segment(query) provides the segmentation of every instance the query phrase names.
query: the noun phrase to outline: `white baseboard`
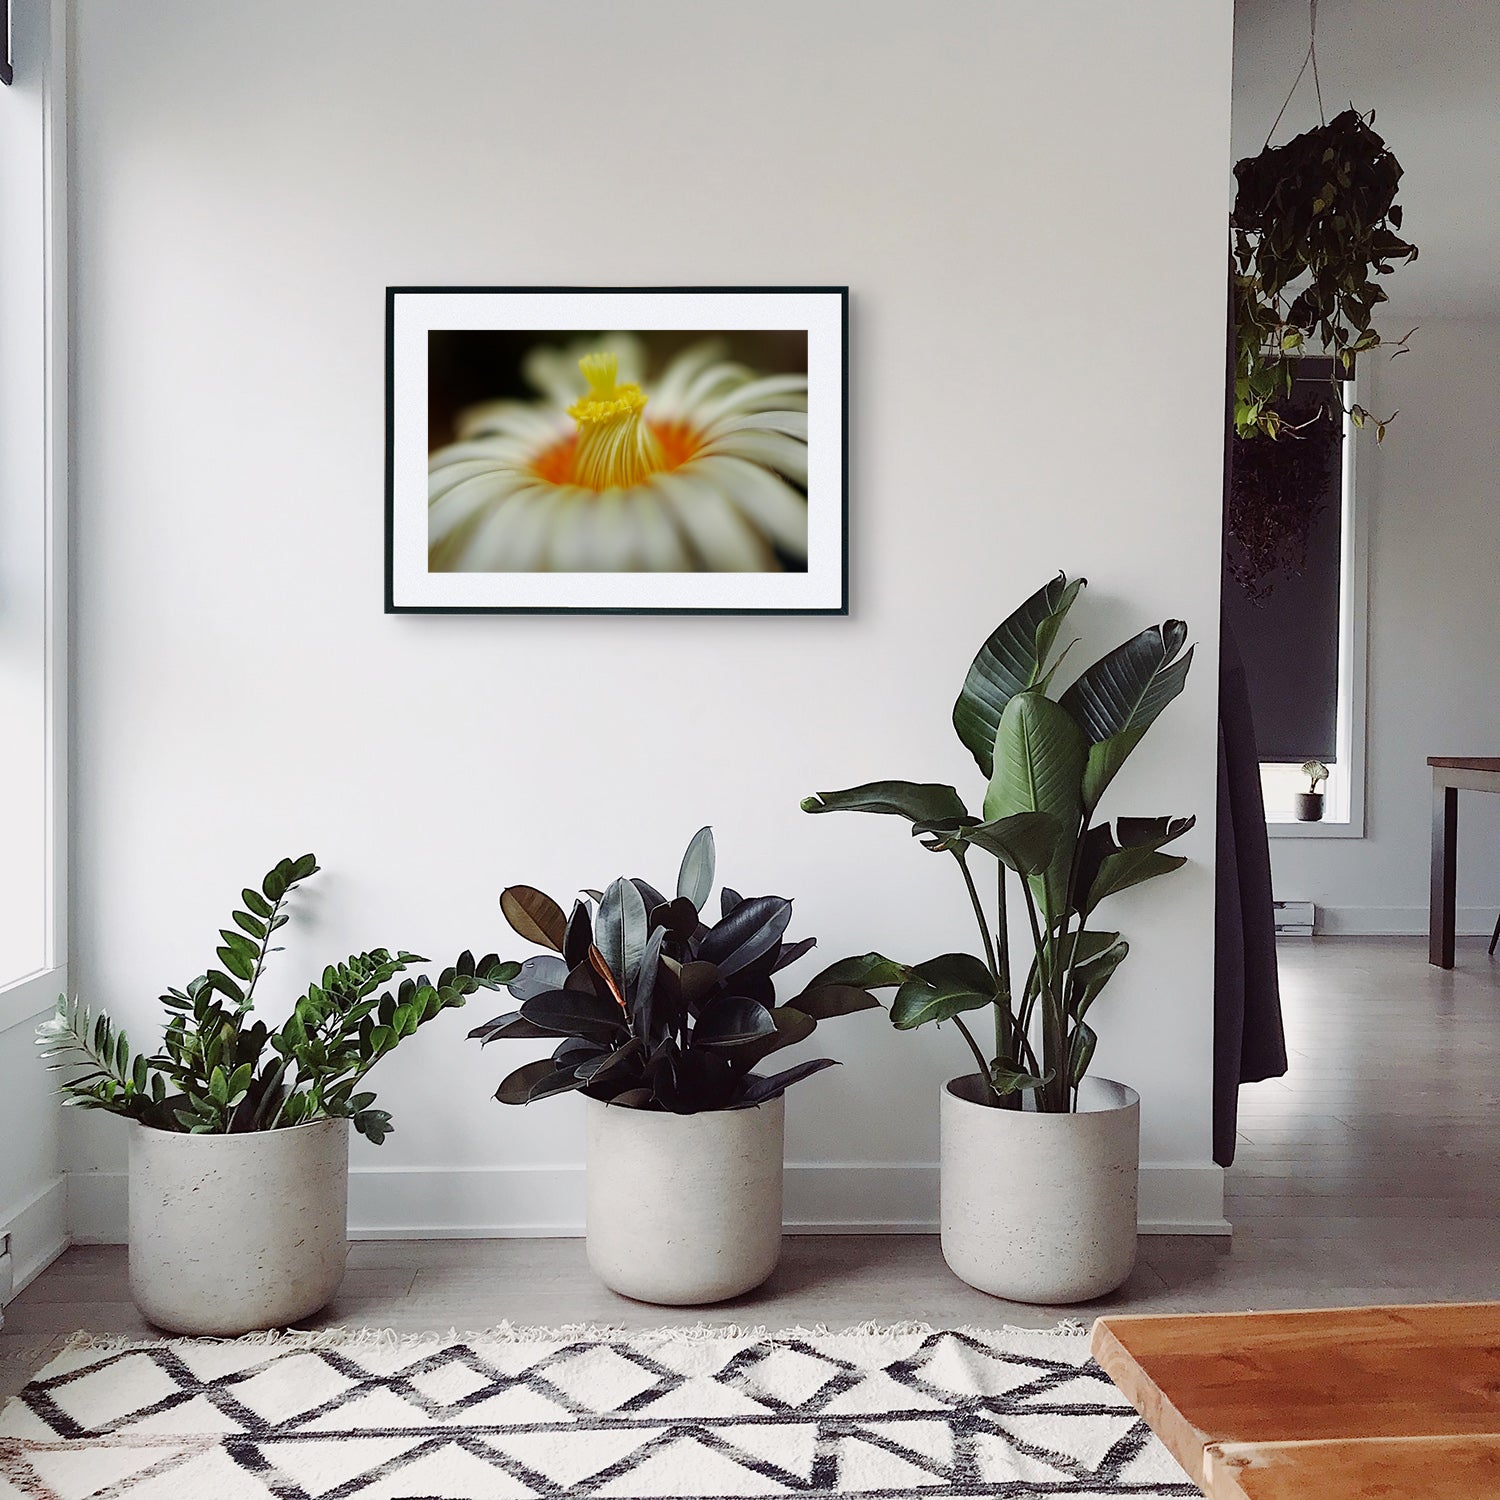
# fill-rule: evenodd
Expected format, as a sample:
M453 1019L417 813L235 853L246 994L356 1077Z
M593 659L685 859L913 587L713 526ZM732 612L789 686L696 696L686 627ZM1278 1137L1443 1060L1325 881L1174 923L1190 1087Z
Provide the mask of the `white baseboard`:
M354 1239L572 1237L584 1231L584 1168L547 1166L457 1170L418 1168L355 1168L350 1177L350 1232ZM938 1229L938 1169L933 1163L789 1165L786 1171L785 1216L788 1233L928 1233ZM1141 1171L1140 1228L1145 1233L1223 1235L1231 1231L1223 1215L1223 1173L1214 1165L1146 1163ZM73 1240L80 1243L122 1243L127 1233L127 1179L124 1173L81 1172L69 1175L69 1208Z
M0 1208L0 1230L10 1234L10 1255L13 1275L12 1296L21 1291L61 1254L68 1244L67 1178L60 1174L29 1197L16 1204Z
M1329 906L1318 903L1318 932L1329 935L1401 936L1427 935L1429 914L1427 906ZM1460 907L1456 912L1456 930L1459 936L1481 936L1487 939L1493 932L1497 914L1496 907Z

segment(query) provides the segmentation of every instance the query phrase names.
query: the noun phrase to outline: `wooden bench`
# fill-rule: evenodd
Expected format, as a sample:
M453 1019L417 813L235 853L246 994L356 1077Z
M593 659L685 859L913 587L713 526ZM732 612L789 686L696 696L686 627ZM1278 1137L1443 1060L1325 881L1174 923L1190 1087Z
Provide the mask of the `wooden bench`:
M1500 1303L1165 1317L1127 1316L1099 1319L1093 1331L1093 1355L1205 1494L1216 1500L1364 1500L1368 1497L1473 1500L1500 1497Z

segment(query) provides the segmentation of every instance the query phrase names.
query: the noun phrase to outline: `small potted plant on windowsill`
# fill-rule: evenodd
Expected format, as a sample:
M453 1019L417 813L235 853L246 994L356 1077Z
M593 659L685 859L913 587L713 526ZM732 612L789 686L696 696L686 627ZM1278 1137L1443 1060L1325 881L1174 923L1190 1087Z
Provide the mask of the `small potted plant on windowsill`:
M160 997L169 1015L160 1054L137 1054L109 1016L61 996L55 1015L38 1029L37 1044L50 1067L70 1072L59 1087L66 1105L109 1111L130 1120L129 1273L132 1296L149 1321L171 1332L225 1337L295 1323L326 1306L342 1281L347 1253L349 1124L378 1146L393 1127L362 1082L372 1067L419 1027L481 987L494 988L516 972L491 955L477 963L467 951L434 983L425 975L385 988L399 974L426 959L376 948L324 969L274 1032L252 1010L275 933L288 922L287 900L297 885L319 870L312 854L279 862L257 889L247 888L216 953L223 965Z
M1302 773L1309 778L1310 786L1309 791L1294 794L1294 808L1296 819L1302 822L1315 822L1323 820L1325 796L1319 787L1330 778L1328 767L1320 761L1313 759L1305 762L1301 768Z
M494 1096L504 1104L524 1104L556 1094L581 1091L587 1099L587 1253L592 1270L613 1290L640 1301L671 1305L711 1304L748 1292L772 1274L781 1245L785 1089L835 1062L818 1057L766 1076L752 1071L767 1055L810 1037L818 1020L874 1006L879 1002L862 990L825 983L777 1005L774 975L814 946L814 938L784 943L792 902L777 896L744 898L726 886L721 893L721 918L710 927L699 915L713 887L716 857L710 828L695 835L682 860L675 899L640 880L622 879L575 902L570 917L550 898L529 886L511 886L501 896L502 912L519 935L551 951L523 962L507 984L520 1006L469 1033L483 1044L506 1038L562 1038L550 1055L510 1072Z
M1052 648L1083 582L1058 575L997 628L975 658L953 711L954 728L988 780L980 818L950 785L884 781L808 797L801 805L810 813L849 810L903 816L926 848L954 856L979 928L984 956L951 952L913 965L873 952L832 965L811 984L895 989L889 1013L898 1030L951 1020L978 1068L947 1083L941 1096L941 1244L949 1267L976 1288L1011 1300L1052 1304L1089 1300L1113 1290L1129 1276L1136 1256L1140 1099L1124 1084L1087 1075L1097 1041L1088 1012L1128 951L1124 937L1095 923L1098 906L1116 893L1181 867L1186 860L1160 851L1193 827L1193 818L1135 817L1093 821L1102 795L1156 717L1181 692L1191 660L1184 622L1169 619L1104 655L1055 700L1047 694L1060 660ZM975 851L998 861L995 905L987 911L968 861ZM1030 956L1013 946L1009 900L1017 888L1023 901ZM986 1052L963 1018L968 1012L989 1012L994 1051Z

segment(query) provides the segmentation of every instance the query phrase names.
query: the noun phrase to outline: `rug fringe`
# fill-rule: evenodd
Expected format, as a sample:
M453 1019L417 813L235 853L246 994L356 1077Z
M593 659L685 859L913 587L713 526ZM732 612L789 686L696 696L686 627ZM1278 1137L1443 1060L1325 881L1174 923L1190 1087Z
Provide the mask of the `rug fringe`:
M104 1353L164 1348L185 1343L268 1347L280 1352L334 1348L408 1350L449 1343L500 1344L579 1342L647 1344L783 1338L856 1337L889 1339L928 1336L942 1331L982 1339L1005 1333L1070 1338L1086 1337L1088 1328L1081 1320L1069 1318L1046 1328L1026 1328L1008 1324L985 1328L972 1325L946 1328L919 1321L864 1322L836 1329L824 1323L775 1329L762 1325L700 1323L633 1330L617 1324L583 1323L546 1326L517 1325L507 1321L482 1330L403 1332L388 1328L339 1327L317 1330L266 1330L228 1339L215 1337L138 1339L129 1336L76 1331L65 1341L64 1352L92 1351Z

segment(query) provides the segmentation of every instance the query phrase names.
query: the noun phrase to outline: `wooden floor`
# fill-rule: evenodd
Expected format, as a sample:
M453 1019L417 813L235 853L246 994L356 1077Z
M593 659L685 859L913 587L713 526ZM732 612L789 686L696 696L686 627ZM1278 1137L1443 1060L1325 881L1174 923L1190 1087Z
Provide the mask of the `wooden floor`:
M1291 1067L1288 1077L1242 1089L1238 1159L1227 1180L1234 1239L1146 1237L1135 1274L1119 1294L1082 1308L1050 1309L1009 1305L973 1291L946 1271L933 1237L792 1237L772 1281L754 1295L711 1311L710 1319L780 1326L916 1318L939 1324L1051 1324L1064 1315L1090 1319L1104 1312L1223 1310L1500 1298L1500 969L1478 941L1461 945L1455 971L1431 969L1421 940L1320 939L1282 944L1282 974ZM628 1302L600 1288L588 1273L580 1240L449 1241L356 1243L342 1291L322 1321L413 1330L484 1327L506 1319L533 1324L603 1321L637 1327L698 1319ZM10 1393L76 1329L150 1336L127 1296L123 1247L75 1247L5 1308L0 1341L0 1396Z

